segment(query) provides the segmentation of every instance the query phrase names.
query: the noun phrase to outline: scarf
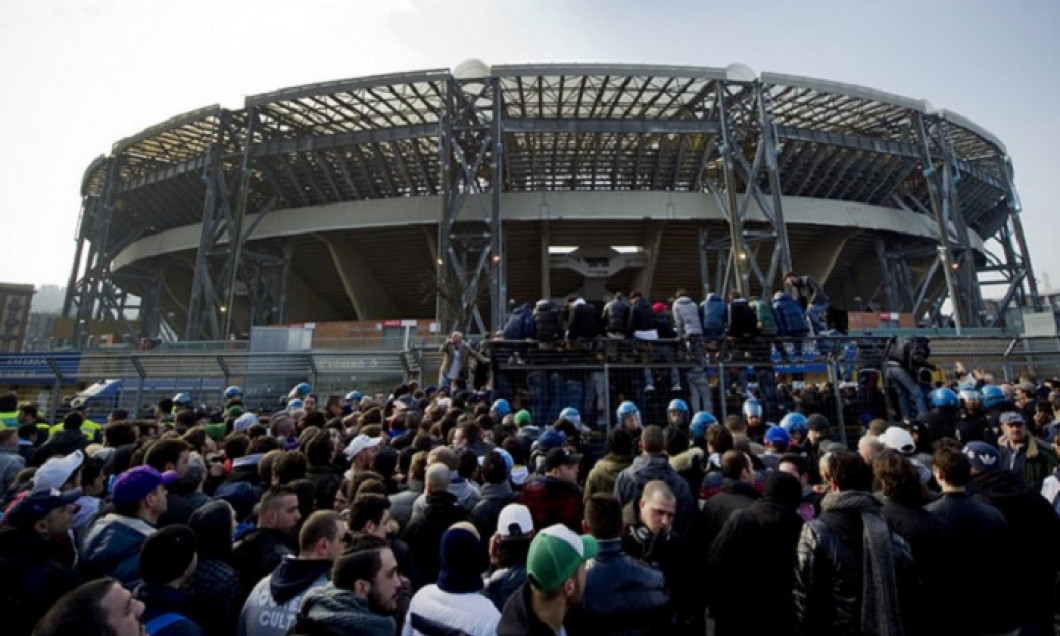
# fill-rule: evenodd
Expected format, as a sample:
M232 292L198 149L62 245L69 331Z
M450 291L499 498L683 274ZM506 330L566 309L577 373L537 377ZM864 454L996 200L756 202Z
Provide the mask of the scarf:
M902 636L903 632L895 572L895 566L891 533L880 511L880 502L870 494L856 491L845 491L826 495L821 506L823 511L834 511L845 510L859 513L863 524L862 541L862 588L861 633L874 636Z

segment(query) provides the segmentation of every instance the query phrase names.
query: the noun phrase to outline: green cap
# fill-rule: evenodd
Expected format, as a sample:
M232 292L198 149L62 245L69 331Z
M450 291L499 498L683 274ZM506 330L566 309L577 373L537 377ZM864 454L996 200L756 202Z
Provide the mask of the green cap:
M549 592L559 589L577 570L580 565L598 554L598 544L595 538L589 535L578 535L563 524L556 524L545 529L536 534L531 543L527 557L527 567L528 577L537 589L544 592Z
M513 417L513 421L517 426L529 425L531 422L531 414L525 408L515 413Z

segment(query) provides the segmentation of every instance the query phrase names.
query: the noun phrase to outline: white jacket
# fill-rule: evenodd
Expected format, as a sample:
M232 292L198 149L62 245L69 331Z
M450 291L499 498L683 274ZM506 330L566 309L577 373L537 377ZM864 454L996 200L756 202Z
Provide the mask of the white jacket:
M443 591L433 583L420 589L412 598L402 632L402 636L417 636L422 633L412 627L414 614L428 620L456 630L468 636L495 636L500 618L500 613L489 599L480 593L467 593L457 594Z

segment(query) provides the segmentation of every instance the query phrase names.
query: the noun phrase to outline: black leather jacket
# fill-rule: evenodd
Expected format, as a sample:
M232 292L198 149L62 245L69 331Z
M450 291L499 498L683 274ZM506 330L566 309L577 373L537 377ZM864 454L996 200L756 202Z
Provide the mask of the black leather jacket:
M798 546L794 599L798 634L820 636L861 634L861 615L863 600L863 529L862 514L880 514L876 511L846 509L830 510L825 499L821 516L804 525ZM908 621L908 608L917 608L921 588L916 568L908 545L899 535L891 533L895 583L892 593L898 592L902 615L890 619ZM916 626L907 625L903 633L917 633ZM874 585L871 593L881 595L887 592ZM915 609L910 615L921 616Z

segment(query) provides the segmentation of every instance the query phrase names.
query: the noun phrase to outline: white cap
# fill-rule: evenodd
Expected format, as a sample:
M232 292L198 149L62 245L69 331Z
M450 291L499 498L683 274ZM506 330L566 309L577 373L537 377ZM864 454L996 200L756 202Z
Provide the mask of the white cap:
M498 518L497 527L497 534L504 537L529 537L532 533L534 529L532 517L528 507L522 504L512 503L505 506L502 510Z
M242 431L247 429L254 424L258 423L259 418L254 412L245 412L235 419L233 426L234 431Z
M897 451L902 454L911 454L915 452L916 448L915 442L909 432L902 428L897 426L891 426L878 438L886 447Z
M377 446L382 442L382 437L370 437L364 434L360 434L353 439L346 448L344 452L348 459L352 460L361 452L366 449Z
M33 492L55 490L59 490L81 466L84 460L84 454L79 449L64 457L54 457L46 461L36 472L33 479Z

